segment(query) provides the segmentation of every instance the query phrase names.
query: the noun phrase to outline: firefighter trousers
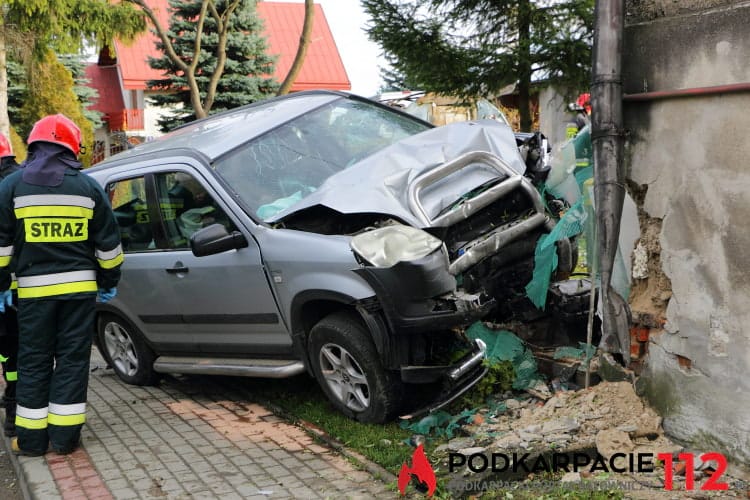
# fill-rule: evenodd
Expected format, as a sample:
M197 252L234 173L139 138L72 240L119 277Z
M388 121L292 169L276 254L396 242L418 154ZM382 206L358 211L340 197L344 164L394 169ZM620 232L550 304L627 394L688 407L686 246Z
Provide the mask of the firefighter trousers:
M24 451L35 452L45 452L50 442L55 452L70 452L78 446L85 416L91 348L95 325L95 295L71 299L19 299L18 319L20 332L19 337L16 429L19 447Z
M5 313L0 313L0 361L2 365L5 383L5 388L2 401L7 410L12 406L11 410L13 414L15 413L16 393L17 367L18 335L18 323L16 311L11 307L6 307Z

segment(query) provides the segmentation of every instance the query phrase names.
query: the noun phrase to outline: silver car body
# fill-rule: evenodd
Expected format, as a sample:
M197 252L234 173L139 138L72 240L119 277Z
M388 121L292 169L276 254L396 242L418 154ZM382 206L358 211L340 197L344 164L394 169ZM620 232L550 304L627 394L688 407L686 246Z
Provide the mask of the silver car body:
M196 179L231 220L244 246L200 257L189 249L163 249L158 244L140 251L127 252L117 297L99 310L123 318L140 332L155 356L154 370L163 372L212 373L282 377L299 373L312 364L305 339L317 319L340 306L359 312L371 332L385 369L401 371L404 381L414 381L432 369L421 370L396 345L399 336L409 331L425 335L440 327L464 326L486 314L489 298L478 292L463 293L455 278L510 243L550 228L537 192L523 175L525 168L510 127L495 121L467 122L436 128L423 123L424 131L399 140L332 175L303 198L263 219L222 173L221 160L255 138L280 128L297 116L353 96L331 92L310 92L235 110L188 125L165 136L125 152L88 171L105 189L124 180L166 172L182 172ZM512 192L527 200L528 208L522 217L496 224L472 240L445 246L426 258L427 268L440 270L405 301L400 298L403 291L382 288L387 271L372 269L351 247L352 238L372 228L364 224L342 232L308 229L298 219L321 208L334 217L359 216L383 225L403 224L437 233L470 218ZM440 402L444 404L478 380L482 346L478 345L458 364L433 367L441 376L450 372L458 378L473 370L472 379ZM439 297L420 297L422 288L439 291ZM403 303L413 301L419 312L403 312ZM430 320L431 308L438 312Z

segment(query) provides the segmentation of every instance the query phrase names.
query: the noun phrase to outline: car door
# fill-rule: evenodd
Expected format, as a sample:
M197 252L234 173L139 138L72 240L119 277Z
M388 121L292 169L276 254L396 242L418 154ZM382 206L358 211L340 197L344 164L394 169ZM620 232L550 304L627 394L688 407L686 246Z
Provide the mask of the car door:
M155 174L154 180L164 225L166 250L169 257L163 270L174 291L185 329L196 342L201 352L228 355L253 354L282 356L291 353L291 339L282 320L264 270L260 249L250 233L237 223L237 214L231 214L219 191L194 170L164 170ZM230 231L242 230L248 242L248 247L208 256L195 257L189 248L189 238L195 231L213 223L221 223Z
M109 180L106 189L121 232L122 245L125 257L122 267L122 278L118 286L118 294L114 304L125 318L138 327L157 352L189 352L197 350L197 346L191 335L186 331L181 315L181 305L178 301L173 281L165 279L165 269L173 265L173 258L158 248L154 222L160 217L155 198L147 196L147 186L152 180L151 174L139 174L127 173Z

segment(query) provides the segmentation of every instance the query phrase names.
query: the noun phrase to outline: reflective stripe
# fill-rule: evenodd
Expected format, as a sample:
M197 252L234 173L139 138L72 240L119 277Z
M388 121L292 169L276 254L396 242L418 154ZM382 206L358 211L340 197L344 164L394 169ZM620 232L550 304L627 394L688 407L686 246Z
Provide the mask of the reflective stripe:
M31 206L50 205L58 205L75 206L92 209L96 206L94 200L88 197L75 195L55 195L45 194L43 195L27 195L14 198L14 208L17 209Z
M11 372L5 372L5 375L6 381L11 382L17 381L18 377L16 370Z
M84 424L86 420L85 414L67 415L58 415L50 413L48 418L48 422L50 425L63 426L72 426Z
M48 421L50 425L65 426L71 426L83 424L86 420L85 414L86 408L86 403L63 404L50 403Z
M121 264L124 260L124 255L120 253L116 258L106 261L102 260L98 260L100 266L104 269L110 269L115 267Z
M15 421L16 427L28 429L33 430L46 429L48 424L47 418L37 420L29 419L22 417L17 414Z
M52 414L53 413L60 416L67 416L85 413L86 409L86 402L82 403L66 404L49 403L49 413Z
M13 253L14 247L12 246L0 247L0 267L4 267L8 266L11 260Z
M111 250L107 251L96 250L95 254L99 264L103 269L110 269L115 267L119 265L123 262L124 258L122 251L122 246L118 245L117 247Z
M93 210L95 206L94 200L88 197L73 195L28 195L14 198L14 209L16 217L19 219L30 217L81 217L89 219L93 217Z
M17 219L21 219L37 217L75 217L89 219L93 218L93 210L81 207L58 205L51 205L47 206L36 206L23 208L13 210Z
M2 363L6 362L9 358L6 357L1 354L0 355L0 363Z
M81 282L69 283L31 288L27 288L19 287L18 294L19 299L23 299L38 298L77 293L96 292L98 288L96 281L85 281Z
M35 409L27 408L18 404L16 410L17 415L27 419L36 420L42 419L46 419L48 414L48 407L41 408Z
M84 241L88 240L88 219L84 218L33 218L29 217L24 219L25 234L24 232L25 241L33 243L59 243Z
M18 287L18 283L16 278L15 273L11 273L11 284L10 289L12 290L16 290Z
M79 271L75 271L60 273L49 274L33 276L18 277L19 287L24 288L36 287L64 283L89 280L96 280L96 272L93 270L81 270Z
M23 299L44 297L58 295L73 293L90 292L96 292L98 288L96 281L96 272L92 270L85 270L62 273L23 277L18 278L19 289L18 290L18 297Z

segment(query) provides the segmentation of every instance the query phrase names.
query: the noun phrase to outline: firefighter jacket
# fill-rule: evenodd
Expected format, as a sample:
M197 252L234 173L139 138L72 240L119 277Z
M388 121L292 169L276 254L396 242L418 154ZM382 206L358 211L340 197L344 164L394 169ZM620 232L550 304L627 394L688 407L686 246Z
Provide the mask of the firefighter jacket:
M0 179L3 179L19 169L18 165L15 160L15 157L11 156L7 156L0 159Z
M24 181L24 168L8 176L0 185L0 290L7 290L11 284L11 259L18 284L18 299L37 299L46 298L67 299L86 294L96 294L99 288L114 288L120 279L120 266L123 260L119 229L106 195L96 181L75 168L58 165L55 170L61 174L58 185L36 185Z

